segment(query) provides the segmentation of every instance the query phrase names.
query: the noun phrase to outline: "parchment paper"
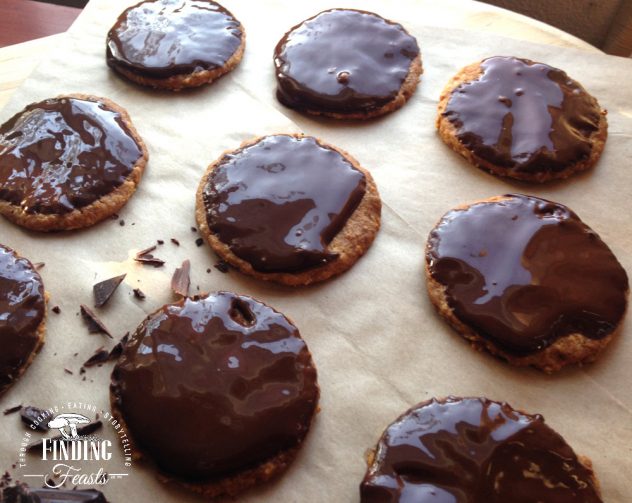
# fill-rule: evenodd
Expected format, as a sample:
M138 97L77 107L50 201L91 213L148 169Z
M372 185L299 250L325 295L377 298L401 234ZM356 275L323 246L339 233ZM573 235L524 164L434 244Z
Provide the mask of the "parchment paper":
M150 162L138 191L120 214L126 226L112 220L82 231L49 235L29 232L0 219L0 242L14 248L33 261L47 263L41 272L53 306L60 305L62 314L49 314L46 346L22 379L0 400L1 410L20 403L47 407L71 401L91 402L107 412L110 365L88 369L86 382L76 373L97 346L114 344L99 335L89 335L77 313L81 303L92 305L92 283L125 272L128 276L107 306L96 312L117 337L134 330L146 314L173 300L168 287L172 271L186 258L191 259L193 292L225 289L255 296L293 319L308 344L318 368L323 407L296 462L281 479L239 499L250 502L358 502L358 485L365 471L365 451L375 445L383 429L408 407L436 395L487 396L532 413L539 412L579 452L592 458L607 502L629 501L632 466L632 337L630 321L596 364L547 376L537 370L517 369L471 348L436 315L427 298L423 273L423 249L428 232L445 211L461 203L513 191L531 193L570 205L610 246L625 268L632 273L632 93L630 60L526 43L472 32L425 27L424 12L430 1L344 1L344 6L372 10L404 24L420 43L425 71L416 94L403 109L384 118L364 123L346 123L302 117L276 103L272 55L276 42L292 26L317 12L340 5L332 0L244 2L222 1L247 28L246 56L237 69L210 86L177 94L149 90L126 82L109 70L104 60L106 32L131 0L93 0L65 37L0 113L2 122L29 103L64 93L80 92L106 96L126 108L149 148ZM346 274L313 288L289 289L254 281L234 271L224 275L212 267L217 259L207 246L195 246L194 192L206 166L226 150L253 136L289 131L311 133L348 151L373 173L384 201L383 225L371 250ZM609 140L597 168L566 181L542 186L506 182L470 167L439 140L434 125L437 97L450 76L468 63L496 54L527 57L561 67L583 84L609 112ZM198 497L158 482L148 465L135 463L125 480L112 481L102 489L113 502L198 501ZM16 415L0 416L0 469L15 463L23 428ZM133 254L161 238L167 242L155 252L167 265L158 269L134 263ZM134 300L131 289L139 287L148 295L145 301ZM28 471L12 470L15 476L34 471L37 464L29 458ZM108 425L99 434L116 439ZM173 237L181 242L180 248L168 242Z

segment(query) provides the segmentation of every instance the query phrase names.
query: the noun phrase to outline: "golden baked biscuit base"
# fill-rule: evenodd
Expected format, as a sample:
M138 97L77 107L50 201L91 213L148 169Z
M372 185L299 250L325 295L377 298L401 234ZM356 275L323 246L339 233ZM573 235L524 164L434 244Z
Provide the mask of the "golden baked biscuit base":
M240 45L223 66L209 70L202 70L190 73L178 75L174 75L163 78L143 76L122 66L114 61L108 63L111 68L129 80L143 86L172 91L177 92L187 88L197 87L211 83L232 70L238 65L243 56L245 48L246 32L241 24L239 25L242 34Z
M477 80L483 72L480 61L467 66L450 79L440 95L436 125L440 137L449 147L463 157L474 166L498 176L512 178L525 181L542 183L555 179L564 179L576 173L589 169L594 166L602 154L607 138L607 111L602 109L598 129L588 138L592 146L590 154L587 159L569 165L560 171L546 171L534 173L522 172L493 164L477 155L463 145L458 138L458 129L448 118L443 115L453 91L462 84ZM600 108L596 99L591 96L597 108Z
M429 260L430 246L427 242L426 249L425 274L429 298L439 314L463 337L467 340L474 349L481 351L485 350L515 366L531 366L539 369L547 373L552 373L558 371L567 365L590 363L596 360L600 353L616 335L620 330L622 322L607 336L601 339L591 339L580 332L569 334L556 340L549 346L541 350L525 356L516 356L508 353L499 348L491 341L483 337L474 329L460 320L448 304L446 287L432 277L429 267ZM464 205L458 206L452 210L465 210L476 204L498 202L510 199L502 196L497 196Z
M295 273L272 272L268 273L256 271L250 263L238 257L231 251L229 246L221 241L209 228L207 220L203 196L208 177L223 159L225 155L235 151L227 150L213 163L207 169L199 185L196 196L196 218L200 232L219 257L245 274L260 279L279 283L290 286L306 285L326 280L347 270L369 249L380 227L381 215L381 200L375 183L370 173L345 151L317 139L320 145L338 152L359 171L366 176L366 191L358 206L349 218L342 229L327 246L327 252L336 253L338 257L322 266ZM260 142L265 137L257 137L241 144L239 150ZM289 136L299 139L305 136L301 134L290 134Z
M28 213L21 206L5 201L0 201L0 213L10 221L28 229L45 232L78 229L91 226L117 213L127 202L134 193L141 178L148 160L148 151L143 141L134 127L127 111L109 99L83 94L58 95L57 99L64 98L73 98L102 103L112 110L120 114L123 122L127 127L131 135L142 151L142 155L138 160L122 185L83 208L76 208L70 212L62 214L50 214Z
M324 111L307 107L298 109L297 111L304 112L312 115L344 120L364 120L382 116L397 110L403 106L415 92L423 72L422 62L420 53L411 62L407 75L397 95L390 101L381 107L367 112L352 112L348 113Z

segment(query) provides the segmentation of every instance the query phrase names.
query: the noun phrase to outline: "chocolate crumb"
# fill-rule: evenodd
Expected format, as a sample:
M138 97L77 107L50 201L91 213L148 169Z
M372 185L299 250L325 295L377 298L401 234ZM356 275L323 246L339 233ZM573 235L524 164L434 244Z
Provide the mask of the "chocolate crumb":
M138 288L134 289L133 290L134 296L138 299L142 300L146 298L146 295Z
M197 228L193 226L191 228L192 233L193 232L197 232Z
M197 238L195 242L195 243L198 247L202 246L204 242L203 238Z
M171 238L171 242L177 246L180 246L180 242L175 238Z
M122 218L119 222L120 227L121 226L125 226L125 222Z
M174 293L183 297L189 296L188 295L190 284L190 261L187 259L183 261L183 262L181 267L175 269L171 282L171 287Z
M81 314L88 328L89 333L102 333L106 335L112 339L112 336L108 329L105 326L88 307L82 304L80 306Z
M109 352L102 347L97 349L93 355L87 360L83 363L83 367L88 368L100 364L104 363L108 361Z
M64 368L64 370L67 374L71 375L75 375L74 374L70 369L66 368Z
M83 366L82 366L79 371L80 376L81 375L85 374L86 370ZM82 379L85 380L85 377Z
M228 273L229 271L229 267L228 263L222 260L219 260L214 266L216 269L223 273Z
M4 415L8 415L16 412L22 409L22 404L5 409L3 412Z
M206 272L209 273L211 273L211 269L209 268L207 268Z
M109 300L120 284L126 276L126 274L122 274L122 275L110 278L93 285L93 291L95 302L95 307L103 307Z
M61 312L61 310L59 306L55 306L50 310L56 314L60 314Z
M164 240L162 240L158 239L157 241L158 245L162 245L164 244Z
M42 420L46 418L51 415L46 411L42 409L32 406L27 406L22 409L20 414L22 422L30 428L35 429L41 431L48 431L47 421Z

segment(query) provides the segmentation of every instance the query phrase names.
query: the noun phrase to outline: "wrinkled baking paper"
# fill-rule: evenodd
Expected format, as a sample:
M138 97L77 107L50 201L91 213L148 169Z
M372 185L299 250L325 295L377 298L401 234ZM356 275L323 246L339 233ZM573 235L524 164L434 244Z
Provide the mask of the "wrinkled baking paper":
M0 113L2 122L29 103L64 93L81 92L108 97L127 109L150 151L150 161L139 189L120 214L126 225L112 219L82 231L54 234L28 232L0 219L0 242L45 265L41 271L52 306L59 305L62 314L49 313L46 344L25 375L0 400L0 410L20 403L48 407L81 402L109 411L108 386L112 364L87 369L85 382L77 371L98 346L115 343L98 334L89 334L77 313L82 302L92 307L92 284L126 272L126 279L99 315L116 337L135 329L144 316L173 299L169 289L171 275L184 259L191 259L192 292L228 290L251 295L282 311L297 324L318 366L322 408L299 456L282 479L239 497L243 502L356 502L365 467L365 451L376 443L383 429L410 406L434 396L485 396L543 416L579 452L592 458L607 502L628 501L632 468L632 325L628 318L619 337L607 349L597 363L548 376L536 370L514 368L486 354L475 352L437 316L428 301L423 273L423 249L428 232L445 211L462 203L517 190L568 204L607 242L628 272L632 272L632 85L632 60L532 44L474 32L438 29L424 25L424 10L431 2L346 0L344 6L372 10L404 24L420 43L425 71L416 93L403 109L378 120L354 124L303 117L276 102L272 54L277 41L292 26L321 10L340 5L332 1L223 2L247 28L247 49L241 65L212 85L177 94L146 89L126 82L107 68L104 57L106 33L130 0L93 0L70 30ZM350 152L375 178L384 202L382 227L371 249L350 271L326 283L308 288L289 289L251 279L233 270L224 275L212 266L218 260L208 247L195 245L194 194L205 167L223 152L254 136L298 131L317 136ZM443 85L463 65L496 54L526 57L560 67L579 80L608 109L609 137L603 156L595 169L562 182L540 186L501 180L471 167L439 141L434 124L437 101ZM153 469L140 462L125 468L118 448L108 471L126 470L129 474L102 487L111 502L199 502L196 496L157 481ZM15 463L24 429L17 415L0 416L0 469ZM166 242L153 253L167 262L161 269L134 263L135 253L160 239ZM12 470L13 476L37 472L37 456L27 456L27 468ZM98 434L118 445L115 430L108 423ZM139 288L148 296L143 302L133 298L133 288ZM99 464L85 463L86 472Z

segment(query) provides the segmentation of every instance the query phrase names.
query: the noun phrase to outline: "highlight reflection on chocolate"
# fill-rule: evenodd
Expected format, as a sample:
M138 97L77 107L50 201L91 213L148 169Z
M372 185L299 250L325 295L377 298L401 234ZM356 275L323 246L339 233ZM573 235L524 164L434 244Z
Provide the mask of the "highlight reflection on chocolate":
M418 42L402 26L370 12L348 9L334 9L322 12L294 27L279 41L274 54L278 87L277 96L280 102L291 108L343 113L358 112L369 112L385 105L396 97L409 71L411 63L419 54Z
M476 203L464 209L457 209L447 213L429 236L426 256L431 277L444 287L449 306L459 320L509 354L519 356L533 353L547 347L560 338L573 333L580 333L589 338L600 339L612 333L623 317L627 303L628 281L627 274L606 244L568 208L560 204L531 196L511 194L498 201Z
M165 472L190 481L207 481L230 476L268 461L283 452L300 446L310 426L319 396L316 373L310 354L297 329L284 316L268 306L249 297L221 291L203 298L187 298L159 309L145 320L130 339L112 375L112 409L121 416L136 446Z
M110 110L104 103L71 97L60 97L29 105L0 127L0 199L21 207L29 214L64 214L87 206L121 186L143 154L142 150L126 126L120 113Z
M406 412L387 428L378 443L374 458L360 487L361 503L417 503L421 502L452 503L525 503L544 502L567 503L601 503L601 499L591 471L585 467L562 437L546 425L542 416L526 414L513 409L509 405L482 398L450 398L440 400L434 399L420 404Z
M45 316L45 297L42 279L31 263L26 258L18 258L13 250L0 244L0 395L11 385L20 371L27 363L40 343L40 336L38 330Z
M460 142L477 156L495 165L507 168L507 172L537 173L547 171L560 171L588 158L591 152L591 136L599 129L601 110L596 100L577 82L573 80L562 70L528 60L510 57L491 57L481 63L482 74L475 80L462 84L453 91L448 101L444 114L457 129L457 136Z
M224 66L240 45L244 35L240 24L231 13L217 3L209 0L151 0L142 2L125 10L108 33L106 59L111 67L124 69L145 77L164 78L176 75L183 75L205 70L211 70Z
M294 272L325 264L338 256L327 251L327 246L344 226L364 196L366 185L366 177L338 152L322 145L315 138L276 135L266 137L251 145L226 155L209 175L203 198L210 230L240 258L250 263L255 270L265 272Z

